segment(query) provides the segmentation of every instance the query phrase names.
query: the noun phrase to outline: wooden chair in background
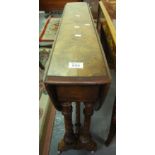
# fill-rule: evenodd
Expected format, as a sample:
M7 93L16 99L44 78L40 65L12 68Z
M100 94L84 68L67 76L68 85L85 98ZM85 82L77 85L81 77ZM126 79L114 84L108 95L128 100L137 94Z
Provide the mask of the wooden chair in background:
M100 0L99 5L98 14L97 25L97 29L100 36L101 42L104 49L105 53L110 69L112 69L116 71L116 31L114 25L110 16L102 0L101 2ZM111 120L109 133L107 139L105 140L105 144L108 145L109 145L116 133L116 97L115 95L115 100L113 106L112 115Z

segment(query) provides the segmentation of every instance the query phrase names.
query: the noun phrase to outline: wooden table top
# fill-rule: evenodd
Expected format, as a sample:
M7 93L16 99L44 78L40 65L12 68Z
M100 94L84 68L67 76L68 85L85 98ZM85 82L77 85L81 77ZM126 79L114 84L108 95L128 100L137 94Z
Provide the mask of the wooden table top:
M67 3L64 10L61 22L54 45L52 49L52 54L50 58L50 62L47 74L47 77L88 77L86 78L93 77L104 77L108 80L112 79L111 78L107 64L107 62L98 36L97 33L89 7L88 7L87 3L81 2L77 2L73 3Z

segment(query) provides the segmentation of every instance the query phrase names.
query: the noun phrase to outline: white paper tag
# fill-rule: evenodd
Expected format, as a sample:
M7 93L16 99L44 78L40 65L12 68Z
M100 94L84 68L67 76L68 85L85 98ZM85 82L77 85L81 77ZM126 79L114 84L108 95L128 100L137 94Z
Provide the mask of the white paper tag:
M80 28L80 26L76 25L75 24L74 28Z
M83 35L79 34L76 34L73 36L77 37L81 37Z
M83 25L87 26L91 26L90 25L89 23L87 23Z
M83 69L83 62L69 62L68 67L71 68L79 68Z
M80 15L78 14L75 15L76 17L80 17Z

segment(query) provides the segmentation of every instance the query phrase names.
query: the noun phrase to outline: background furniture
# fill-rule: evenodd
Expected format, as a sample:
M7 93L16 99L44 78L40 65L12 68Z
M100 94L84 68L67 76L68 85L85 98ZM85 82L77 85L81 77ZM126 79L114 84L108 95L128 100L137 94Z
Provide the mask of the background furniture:
M54 107L50 101L44 86L44 83L43 83L47 70L49 62L49 60L48 58L51 53L49 48L40 48L39 53L39 63L43 66L41 67L45 69L43 69L39 68L39 154L42 155L48 155L49 151L50 141L51 140L52 128L54 121L55 117L55 113L56 111Z
M100 1L99 4L98 16L97 23L97 29L100 35L101 42L105 51L105 53L109 66L111 69L115 69L116 67L116 36L115 23L115 19L111 18L111 17L108 12L107 9L104 4L103 1Z
M99 8L97 24L97 28L100 35L100 37L102 44L103 48L104 48L107 60L110 67L112 69L116 71L116 33L113 21L112 21L113 19L111 18L115 18L115 15L113 15L117 12L114 13L115 10L111 10L108 12L106 7L108 4L108 8L111 8L109 4L112 2L113 6L116 6L116 1L114 1L114 0L109 3L108 2L104 2L104 0L99 2ZM110 130L107 138L105 142L106 145L109 145L114 136L116 132L116 96L115 99L113 107L112 115L111 119ZM109 13L110 11L111 15L110 17Z
M96 19L98 14L98 1L100 0L39 0L39 10L42 11L50 12L53 11L63 10L66 3L71 2L86 2L88 3L90 7L94 18Z
M63 10L66 3L71 2L79 2L82 0L39 0L39 10L49 12L55 10Z

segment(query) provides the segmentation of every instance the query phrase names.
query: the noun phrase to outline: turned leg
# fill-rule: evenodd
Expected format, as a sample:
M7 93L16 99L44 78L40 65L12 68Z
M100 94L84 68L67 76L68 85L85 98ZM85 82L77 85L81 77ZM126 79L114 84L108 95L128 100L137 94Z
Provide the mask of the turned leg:
M74 133L73 132L72 117L72 107L71 103L63 103L62 106L62 113L64 116L65 130L64 138L64 142L67 144L71 144L74 143L75 139Z
M83 145L84 143L84 148L91 151L96 151L97 147L96 143L92 140L90 130L91 121L91 117L93 113L93 105L95 104L91 103L87 103L89 102L85 103L83 104L85 104L84 115L85 116L84 120L84 124L82 130L80 134L80 140Z
M91 103L83 103L85 104L84 115L85 116L84 121L84 125L82 129L82 133L80 137L81 142L84 143L88 143L90 141L90 137L91 139L89 128L90 130L91 116L93 113L93 104Z

